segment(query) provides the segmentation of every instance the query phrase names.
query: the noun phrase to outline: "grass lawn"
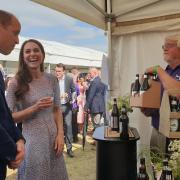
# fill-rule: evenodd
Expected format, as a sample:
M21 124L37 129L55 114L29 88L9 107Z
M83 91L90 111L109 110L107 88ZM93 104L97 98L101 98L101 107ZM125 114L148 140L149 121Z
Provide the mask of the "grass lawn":
M92 140L92 138L88 136L87 135L87 139L84 151L83 152L82 145L82 138L83 137L79 136L79 140L77 143L73 144L73 150L75 157L73 158L69 158L66 154L66 152L64 152L64 156L66 163L67 170L69 175L69 180L95 180L96 178L96 146L93 146L89 144ZM8 175L6 179L7 180L15 180L17 171L9 170L8 168Z

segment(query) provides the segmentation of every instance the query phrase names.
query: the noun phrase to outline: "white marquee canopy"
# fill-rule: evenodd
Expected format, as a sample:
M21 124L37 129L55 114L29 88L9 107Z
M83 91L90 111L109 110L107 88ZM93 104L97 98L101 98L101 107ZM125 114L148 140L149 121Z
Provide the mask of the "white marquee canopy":
M45 51L46 55L45 59L45 63L54 64L62 63L66 65L75 66L87 67L92 66L97 67L101 67L102 61L104 57L105 56L106 56L104 52L97 51L92 49L81 47L76 46L72 46L64 44L57 42L52 41L38 40L43 44ZM15 48L10 55L6 56L0 54L0 60L9 61L18 61L19 53L22 43L26 40L31 38L20 37L20 42L19 44L15 46Z
M180 0L118 0L32 0L34 1L51 8L59 11L76 18L105 30L108 30L107 23L109 20L112 21L112 34L124 34L141 31L168 30L176 29L180 27L180 21L179 23L180 15L180 9L179 11L180 4Z
M115 0L31 0L33 1L71 16L95 26L104 30L108 32L108 56L110 60L108 62L108 66L111 73L109 75L111 88L117 95L116 91L120 89L117 85L113 85L113 79L118 72L117 67L117 61L120 62L123 54L119 55L120 46L115 51L114 47L116 46L117 42L121 42L121 46L123 46L124 42L127 44L126 38L128 38L128 42L132 44L131 40L136 39L136 42L134 40L134 47L137 46L140 39L137 39L139 33L144 34L141 38L141 42L145 35L146 36L153 34L154 38L152 38L149 42L151 45L151 41L158 45L161 44L164 37L166 33L165 32L169 32L176 31L180 29L180 0ZM162 34L165 33L165 34L158 38L159 34ZM158 58L162 56L157 55ZM157 36L154 35L158 32Z

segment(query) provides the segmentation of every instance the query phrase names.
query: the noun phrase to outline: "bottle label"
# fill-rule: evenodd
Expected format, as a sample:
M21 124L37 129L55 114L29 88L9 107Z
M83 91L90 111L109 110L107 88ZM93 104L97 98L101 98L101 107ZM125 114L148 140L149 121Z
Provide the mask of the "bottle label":
M119 121L118 117L114 117L116 116L112 117L111 118L111 128L118 128L118 127L119 123L118 125Z
M140 94L141 95L146 91L142 91L141 89Z
M172 119L170 122L170 131L174 132L178 131L178 119Z

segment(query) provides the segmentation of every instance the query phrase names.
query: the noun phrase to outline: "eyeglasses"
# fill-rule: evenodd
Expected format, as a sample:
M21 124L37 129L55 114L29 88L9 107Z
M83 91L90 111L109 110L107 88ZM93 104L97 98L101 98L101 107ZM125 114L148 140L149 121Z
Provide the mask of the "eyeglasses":
M168 49L175 47L177 47L177 45L175 44L164 44L162 47L163 50Z

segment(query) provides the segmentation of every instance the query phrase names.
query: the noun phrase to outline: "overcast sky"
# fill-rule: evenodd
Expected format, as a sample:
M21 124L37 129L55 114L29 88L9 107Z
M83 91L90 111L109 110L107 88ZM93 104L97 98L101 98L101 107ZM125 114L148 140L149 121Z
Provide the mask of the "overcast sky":
M20 35L24 37L29 37L47 40L60 42L66 44L91 48L102 51L107 52L107 39L104 34L104 31L75 19L68 16L35 3L29 0L0 0L0 9L9 11L17 16L21 23L22 27Z

